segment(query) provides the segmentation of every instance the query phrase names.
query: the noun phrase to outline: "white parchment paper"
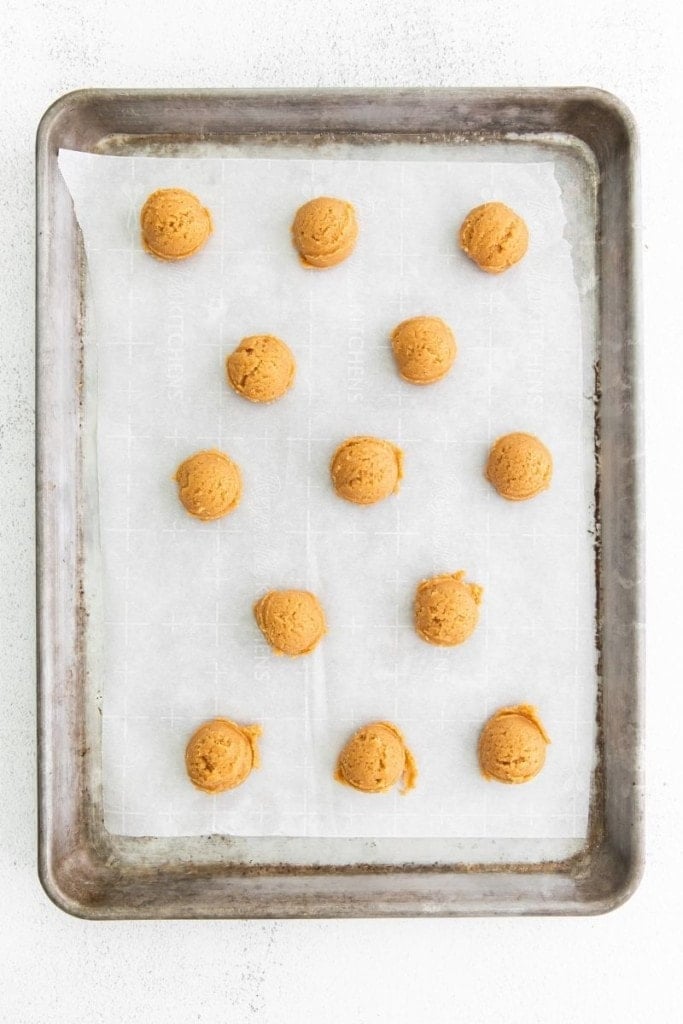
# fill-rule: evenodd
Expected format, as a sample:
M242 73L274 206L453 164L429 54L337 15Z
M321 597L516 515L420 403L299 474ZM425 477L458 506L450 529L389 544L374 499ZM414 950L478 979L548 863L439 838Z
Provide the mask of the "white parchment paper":
M281 836L581 837L585 836L593 755L596 688L592 518L593 464L590 342L583 338L578 291L553 162L494 162L423 159L416 148L409 159L200 159L97 156L61 151L60 163L85 240L96 342L97 456L104 615L103 774L106 826L112 833L161 836L216 833ZM386 717L403 729L420 767L419 787L409 795L366 796L333 782L334 758L349 735L363 723ZM262 768L235 792L211 798L193 789L184 772L183 751L192 730L215 714L263 725ZM483 781L476 766L476 738L484 720L500 705L536 703L552 740L544 772L529 786L509 787ZM138 210L151 190L172 185L191 189L213 210L216 230L205 250L185 263L164 265L144 253L139 241ZM464 646L451 650L429 647L412 632L411 607L415 586L425 576L460 569L486 588L480 627ZM353 434L379 435L398 443L405 451L405 478L400 495L368 509L337 500L329 485L328 462L338 442ZM302 269L288 241L292 213L306 199L325 193L345 197L356 205L362 233L354 256L336 269L320 273ZM252 604L267 588L311 588L324 602L330 633L312 656L293 660L272 656L253 622ZM482 274L457 250L456 229L470 208L490 198L504 199L528 221L532 242L526 260L501 278ZM264 332L281 335L295 352L299 372L294 390L273 406L257 407L237 397L225 384L224 359L244 335ZM242 467L245 497L235 515L203 525L184 515L171 478L177 464L196 449L216 446L228 452ZM481 475L490 441L511 429L537 433L553 451L556 472L551 490L529 503L511 504L497 497ZM398 320L421 313L442 316L456 332L460 354L448 379L426 389L401 382L394 369L387 337Z

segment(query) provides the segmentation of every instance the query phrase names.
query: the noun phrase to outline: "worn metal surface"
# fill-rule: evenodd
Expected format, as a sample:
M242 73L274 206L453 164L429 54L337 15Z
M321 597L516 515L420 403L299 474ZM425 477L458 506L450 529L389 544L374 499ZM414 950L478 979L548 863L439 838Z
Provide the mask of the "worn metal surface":
M590 90L493 90L321 91L317 92L79 92L65 97L48 110L38 132L38 404L37 455L40 808L40 874L47 892L66 910L89 917L412 915L594 913L609 909L631 894L642 867L640 544L638 355L634 236L635 142L630 117L610 95ZM82 395L84 312L82 250L69 196L56 166L59 147L98 152L154 145L167 153L175 147L250 139L391 142L417 138L452 142L561 138L586 145L598 167L596 260L599 282L596 441L598 464L598 636L600 652L599 763L592 803L590 837L583 853L563 863L481 864L440 860L435 863L298 865L235 857L228 836L161 840L110 836L101 825L99 683L87 641L88 603L84 561L85 533L93 528L87 516Z

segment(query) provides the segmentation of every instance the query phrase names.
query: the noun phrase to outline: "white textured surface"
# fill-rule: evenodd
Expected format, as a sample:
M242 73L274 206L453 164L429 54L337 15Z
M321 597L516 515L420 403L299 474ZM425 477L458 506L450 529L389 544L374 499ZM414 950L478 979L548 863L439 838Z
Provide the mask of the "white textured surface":
M681 554L676 451L683 424L677 384L683 374L680 326L678 239L683 236L683 219L677 198L683 154L679 130L681 15L663 5L585 0L549 7L546 2L525 0L517 4L433 2L228 3L214 0L195 12L181 3L44 3L13 0L0 13L3 114L0 120L0 213L5 239L0 264L3 325L0 359L1 552L0 641L0 1020L16 1024L230 1021L296 1022L319 1018L342 1024L394 1021L618 1022L675 1021L680 1015L680 835L683 830L678 741L674 728L683 711L679 658ZM35 874L33 542L33 137L38 118L52 98L79 86L292 85L525 85L588 84L612 90L630 106L639 123L642 150L648 447L649 523L648 866L639 891L625 907L605 918L578 920L119 923L94 925L71 919L49 905Z
M199 159L98 156L62 151L59 159L84 236L92 292L91 403L97 438L103 617L103 771L105 828L128 835L189 835L497 838L496 859L505 858L506 839L529 839L529 859L569 857L586 831L595 734L596 666L594 631L592 321L582 337L578 286L567 231L576 237L576 203L565 208L554 160L492 161L422 146L395 152L394 159L334 159L334 148L319 158ZM491 786L477 770L476 739L483 722L496 708L520 701L536 705L552 741L544 771L531 786ZM420 767L416 792L371 798L333 781L333 762L350 734L367 722L390 718L403 731ZM191 731L215 714L262 725L261 769L236 791L208 798L187 781L182 754ZM214 213L215 232L203 252L180 267L150 259L140 245L137 211L154 188L172 183L196 193ZM485 589L480 626L466 645L451 651L425 644L415 633L411 615L415 586L426 576L463 569ZM329 458L346 436L386 437L404 450L405 475L399 495L366 509L339 500L329 483ZM288 236L293 210L317 194L343 196L354 204L362 230L352 258L325 275L302 268ZM526 219L533 242L522 264L505 276L484 275L456 248L455 228L480 201L501 196ZM311 589L324 604L329 632L310 657L295 659L273 657L255 625L251 605L268 589L288 587ZM287 397L265 408L240 399L226 386L224 358L241 337L269 330L290 343L298 363L297 381ZM178 502L172 471L189 453L216 445L241 465L245 494L235 514L207 525L190 520ZM531 503L509 503L498 497L482 475L488 445L495 437L520 427L541 437L554 454L554 485ZM388 339L395 323L424 312L443 317L457 333L459 356L448 378L427 389L404 383L396 372ZM365 844L347 856L367 860ZM174 380L167 377L171 338Z

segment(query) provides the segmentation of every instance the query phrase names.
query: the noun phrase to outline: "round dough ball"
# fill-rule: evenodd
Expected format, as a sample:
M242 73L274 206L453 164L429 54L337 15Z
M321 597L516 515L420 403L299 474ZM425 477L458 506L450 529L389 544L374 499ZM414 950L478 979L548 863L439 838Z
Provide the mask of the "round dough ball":
M414 757L407 747L403 736L396 726L388 722L376 722L367 725L357 731L344 747L339 756L335 773L336 780L364 792L385 792L403 779L402 793L406 793L415 787L418 772Z
M195 195L182 189L171 188L154 191L147 199L142 208L140 218L143 245L147 252L164 261L178 261L193 255L203 247L213 230L211 214Z
M227 357L226 364L228 381L235 391L252 402L263 403L271 402L281 397L292 386L295 377L296 365L293 354L284 341L272 335L258 335L244 338L233 352Z
M211 521L222 517L233 511L240 502L242 490L241 474L238 466L223 452L214 449L200 451L186 459L177 469L174 478L178 485L179 498L188 513L202 521Z
M403 475L403 453L399 448L385 440L372 437L359 436L348 439L339 446L332 459L330 469L333 485L337 494L341 497L356 504L369 505L380 501L399 490L399 485Z
M421 316L403 321L394 330L391 337L392 347L397 367L402 378L411 383L421 385L433 383L441 379L448 373L454 362L457 354L457 348L455 338L449 326L441 318Z
M326 624L323 609L315 595L307 591L295 590L269 591L254 605L254 614L259 628L275 653L296 656L310 653L317 645L326 632Z
M527 500L549 488L552 479L553 465L551 453L541 441L533 435L525 433L512 433L501 437L493 444L488 457L485 473L486 477L502 497L512 501Z
M331 267L346 259L354 249L358 235L358 227L354 207L349 202L331 197L320 197L309 201L299 208L295 216L292 227L293 242L304 266L322 269Z
M263 733L259 725L241 726L225 718L217 718L203 724L193 735L188 743L185 754L186 771L194 786L208 793L217 793L235 788L245 781L253 768L261 767L256 739Z
M476 628L479 618L479 609L483 595L483 588L475 584L464 582L465 572L459 571L454 574L439 575L422 581L417 588L414 605L415 627L419 636L428 643L439 646L456 646L466 641Z
M486 779L494 779L504 783L517 784L528 782L538 774L544 766L547 746L550 742L535 707L524 704L517 706L501 708L485 723L478 740L478 755L481 772Z
M489 202L474 208L467 216L460 229L460 245L467 255L483 270L489 273L498 274L508 269L520 261L527 251L529 238L527 226L523 219L513 210L501 202Z

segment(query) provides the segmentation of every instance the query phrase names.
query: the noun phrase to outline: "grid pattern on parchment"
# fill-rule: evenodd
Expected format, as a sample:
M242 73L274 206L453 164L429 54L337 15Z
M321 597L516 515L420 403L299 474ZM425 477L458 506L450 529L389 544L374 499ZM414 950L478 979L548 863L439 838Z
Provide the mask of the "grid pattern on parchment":
M571 837L585 833L594 733L595 673L591 523L592 411L576 287L553 164L345 160L156 160L98 157L63 165L85 238L93 290L98 350L98 452L105 611L104 778L106 826L122 834L398 835ZM523 700L538 704L553 741L546 770L531 787L486 785L477 773L474 749L480 724L498 705ZM398 722L414 750L422 770L416 793L368 798L332 782L333 758L349 733L365 721L387 716ZM211 798L194 791L183 774L183 747L194 726L217 713L263 724L263 768L235 793ZM183 265L156 263L140 250L136 214L147 193L170 184L192 188L213 209L217 231L203 253ZM486 588L481 626L466 646L450 651L427 647L412 632L410 610L415 584L426 575L462 568ZM407 475L400 495L372 509L354 508L333 497L328 480L329 455L343 438L360 432L387 437L405 449ZM532 248L522 266L501 280L477 272L454 246L454 229L471 205L501 195L525 214L532 231ZM363 230L354 257L332 272L303 271L291 252L287 235L293 209L314 194L340 194L355 202ZM250 607L263 590L298 585L320 594L331 631L313 656L295 661L273 657L254 626ZM224 357L243 335L264 331L285 337L298 359L297 385L283 401L262 409L237 399L224 384ZM555 486L537 501L514 507L497 498L481 477L488 441L513 428L540 434L556 455ZM242 465L246 493L238 512L219 523L196 524L178 506L171 477L177 463L193 450L216 445ZM424 313L443 316L456 330L460 355L448 380L426 390L401 383L391 362L388 333L401 318ZM104 179L113 202L92 203Z

